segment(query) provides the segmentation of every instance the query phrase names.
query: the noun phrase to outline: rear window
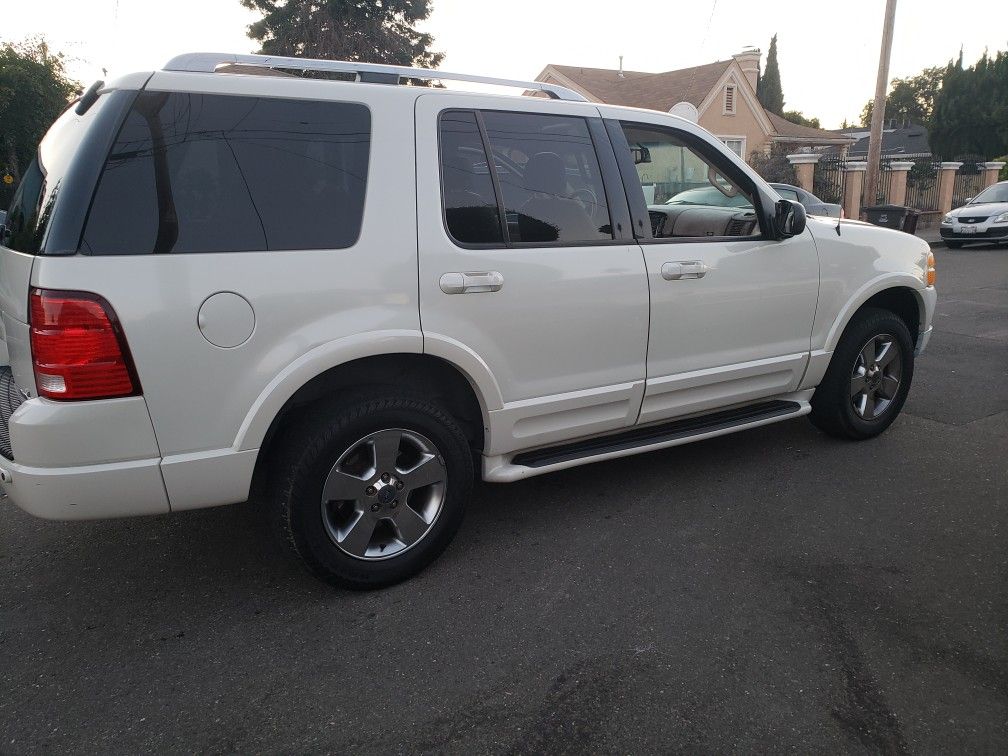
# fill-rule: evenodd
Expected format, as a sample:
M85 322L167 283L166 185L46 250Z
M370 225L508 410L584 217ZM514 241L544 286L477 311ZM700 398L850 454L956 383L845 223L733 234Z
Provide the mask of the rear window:
M5 246L24 253L37 254L41 251L47 230L65 177L91 122L95 119L111 98L103 94L82 116L75 114L73 105L55 122L41 142L38 152L25 171L8 210L3 242Z
M81 243L81 252L99 255L215 252L347 248L359 238L363 214L370 145L370 111L361 104L185 93L142 92L126 118L108 158L94 198Z

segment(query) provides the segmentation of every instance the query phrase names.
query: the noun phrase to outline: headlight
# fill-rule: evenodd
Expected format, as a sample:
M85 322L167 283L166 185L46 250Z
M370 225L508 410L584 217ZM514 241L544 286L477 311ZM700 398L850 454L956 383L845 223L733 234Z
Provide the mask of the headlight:
M946 213L941 222L943 224L950 224L952 223L952 219L953 217L951 213Z
M1008 223L1008 211L999 215L993 219L993 223Z

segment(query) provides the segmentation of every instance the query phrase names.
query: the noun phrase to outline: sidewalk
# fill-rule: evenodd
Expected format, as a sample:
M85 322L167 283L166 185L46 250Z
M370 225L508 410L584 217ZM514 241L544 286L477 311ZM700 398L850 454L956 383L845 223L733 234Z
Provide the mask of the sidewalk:
M932 248L945 246L940 236L938 227L920 229L916 232L916 236L927 242Z

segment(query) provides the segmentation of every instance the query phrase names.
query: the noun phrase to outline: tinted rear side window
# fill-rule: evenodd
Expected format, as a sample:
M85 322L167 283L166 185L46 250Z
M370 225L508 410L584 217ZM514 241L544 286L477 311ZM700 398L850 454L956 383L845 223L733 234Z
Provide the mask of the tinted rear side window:
M499 179L507 216L509 236L512 242L557 242L572 243L613 239L610 216L598 161L586 121L579 117L491 111L483 111L485 126Z
M442 115L440 122L440 141L443 194L446 224L452 237L461 243L503 243L503 235L495 192L483 145L474 113L470 111L448 111Z
M329 248L346 248L356 243L362 223L370 145L370 111L361 104L200 94L145 92L138 97L111 150L92 205L81 246L83 253L101 254L187 253Z

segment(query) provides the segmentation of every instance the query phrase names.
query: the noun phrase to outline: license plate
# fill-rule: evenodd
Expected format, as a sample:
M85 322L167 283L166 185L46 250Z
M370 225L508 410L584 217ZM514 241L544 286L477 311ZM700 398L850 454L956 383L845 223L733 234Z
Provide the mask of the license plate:
M960 232L964 234L974 234L978 231L976 225L962 225L960 228Z

